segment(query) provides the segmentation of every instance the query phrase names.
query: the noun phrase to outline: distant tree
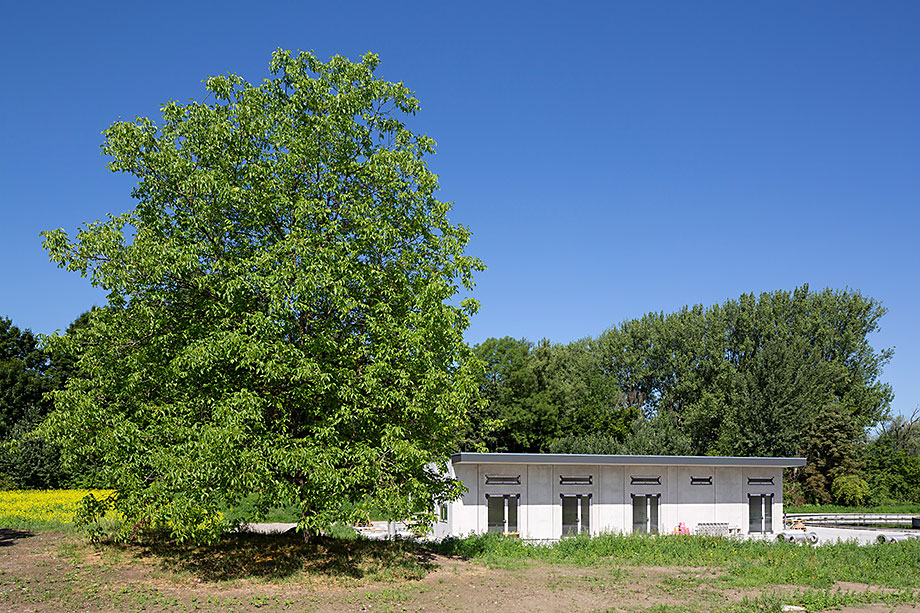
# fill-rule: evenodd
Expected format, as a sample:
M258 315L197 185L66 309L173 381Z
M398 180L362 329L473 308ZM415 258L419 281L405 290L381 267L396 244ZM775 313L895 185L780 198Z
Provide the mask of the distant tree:
M58 351L52 353L48 352L49 363L46 371L52 382L52 386L56 389L62 389L65 385L67 380L77 372L77 364L82 348L79 344L70 344L64 352L64 346L60 346ZM75 336L76 332L88 326L92 312L98 309L95 307L80 314L64 331L65 335Z
M459 496L462 486L440 473L466 423L466 408L475 401L475 362L461 339L476 301L454 301L482 263L464 254L470 232L448 221L449 204L436 200L437 180L424 161L435 145L430 138L413 134L403 122L420 107L407 87L375 78L378 57L368 53L359 64L337 56L323 63L310 54L277 51L270 62L272 78L253 86L234 74L206 79L209 103L165 103L160 124L146 118L116 123L104 132L110 169L137 177L133 210L84 227L72 240L62 229L44 233L46 249L57 264L85 275L109 293L108 305L91 313L87 326L51 341L56 354L77 355L76 373L55 396L56 409L42 430L61 444L68 465L97 457L105 477L119 492L114 504L129 523L169 530L175 539L211 540L230 527L219 513L248 497L258 511L294 501L301 507L300 528L310 535L336 521L359 520L365 503L387 510L392 519L432 520L433 501Z
M65 486L69 480L69 474L63 469L60 459L60 450L58 446L40 437L34 436L33 431L41 421L36 417L30 416L16 423L4 441L0 442L0 474L9 485L17 489L54 489Z
M44 394L54 389L60 389L73 371L73 358L53 359L40 347L36 337L28 330L19 330L7 319L0 319L0 345L3 357L0 361L0 406L4 420L4 429L0 435L0 472L8 486L44 489L59 487L69 482L75 475L62 469L59 446L37 435L33 432L53 407ZM92 466L87 465L78 471L81 482L91 482ZM68 333L82 325L88 314L82 314L68 329Z
M876 436L866 446L864 452L865 473L872 489L872 498L876 504L883 504L908 501L920 503L920 408L909 415L893 417L883 421Z
M858 470L859 450L867 430L886 416L892 396L891 387L880 381L881 370L892 354L888 348L877 352L868 341L886 310L876 301L852 290L812 292L804 285L791 292L780 291L758 295L747 294L714 307L691 306L669 315L652 313L610 329L595 340L597 354L628 399L639 406L649 423L663 415L669 415L668 424L675 424L693 454L746 455L807 455L809 463L795 474L809 498L828 502L832 497L831 486L836 478Z
M920 457L920 406L908 415L899 415L885 419L880 424L875 442L888 447L896 451Z
M485 366L480 384L483 405L471 421L470 443L492 451L535 452L546 451L554 446L554 441L587 436L608 438L612 441L622 441L637 413L636 409L628 407L614 380L604 374L590 341L585 340L563 345L544 340L534 345L528 341L506 337L501 339L488 339L472 349Z
M550 453L577 454L595 454L604 455L624 453L623 441L616 437L590 433L583 435L569 435L554 439L549 442L546 451Z
M46 414L50 405L42 396L51 389L51 383L45 372L48 367L48 358L39 346L35 335L28 329L22 330L12 324L11 320L0 317L0 439L7 438L16 424L24 420L34 421Z
M532 343L523 339L505 337L500 339L490 338L473 347L472 352L480 361L483 367L479 382L479 391L483 402L471 410L469 426L461 445L465 450L505 451L529 448L530 436L536 433L518 431L520 416L524 411L524 403L535 391L536 381L530 368L530 358Z
M694 451L691 440L687 433L681 429L676 417L673 413L661 412L648 419L640 418L633 423L630 433L620 447L619 453L633 455L693 455Z

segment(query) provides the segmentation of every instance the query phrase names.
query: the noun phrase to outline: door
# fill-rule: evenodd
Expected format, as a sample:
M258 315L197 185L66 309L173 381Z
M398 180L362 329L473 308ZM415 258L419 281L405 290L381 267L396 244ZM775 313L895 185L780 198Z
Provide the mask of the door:
M773 494L759 495L754 495L748 494L749 520L749 533L772 533L772 514Z
M575 495L561 494L562 514L562 529L561 533L563 536L584 533L590 533L590 506L591 494L579 494Z
M488 527L488 532L494 532L506 535L518 535L518 509L519 495L486 495L487 505Z
M633 533L644 534L648 533L655 534L659 533L659 508L660 494L632 494L633 520Z

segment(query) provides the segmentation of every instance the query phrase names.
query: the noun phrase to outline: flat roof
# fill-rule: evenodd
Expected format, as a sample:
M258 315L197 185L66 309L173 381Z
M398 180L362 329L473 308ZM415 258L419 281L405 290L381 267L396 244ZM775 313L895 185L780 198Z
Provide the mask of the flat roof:
M802 467L806 465L806 458L772 457L684 456L642 455L553 454L533 453L486 453L463 452L450 455L453 464L465 463L496 464L577 464L600 465L656 465L701 466L766 467Z

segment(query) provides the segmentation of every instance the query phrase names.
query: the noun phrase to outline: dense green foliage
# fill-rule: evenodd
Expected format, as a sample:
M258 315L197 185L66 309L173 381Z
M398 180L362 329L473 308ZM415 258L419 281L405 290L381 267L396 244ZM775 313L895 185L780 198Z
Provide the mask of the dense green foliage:
M29 330L20 330L8 319L0 318L0 488L56 488L73 481L76 475L64 471L60 461L59 446L33 433L51 409L52 405L46 394L52 390L61 388L74 369L73 360L64 356L52 357L40 346L37 337ZM80 326L86 316L82 315L68 327L68 333ZM80 474L89 472L81 469Z
M221 512L255 493L257 510L298 503L301 528L312 533L335 522L360 520L363 500L388 511L394 519L431 519L432 500L458 496L460 485L431 468L445 463L465 425L466 408L475 400L476 362L461 339L476 301L455 299L482 263L463 254L470 232L448 221L449 204L436 200L437 180L425 163L434 141L412 133L402 121L419 110L418 102L406 87L374 77L378 57L368 53L359 64L337 56L324 63L309 54L277 51L270 62L273 77L256 86L233 74L206 79L209 103L165 103L160 124L146 118L116 123L103 133L111 170L136 176L133 210L84 227L72 239L62 229L44 233L46 247L58 265L81 273L109 292L107 306L91 313L88 324L74 334L51 339L53 352L77 356L77 373L54 397L56 406L43 431L61 443L67 464L93 461L118 494L113 503L131 524L167 530L177 539L209 540L231 526Z
M8 319L0 317L0 439L8 437L15 426L22 421L33 421L47 413L49 405L42 396L53 388L52 378L48 376L49 362L48 357L41 349L35 336L30 330L21 330Z
M479 384L487 405L475 415L470 442L490 450L688 455L767 456L807 456L809 465L792 475L798 486L798 497L815 502L849 501L868 500L865 477L861 484L856 474L872 465L877 474L885 465L893 480L888 489L897 500L912 499L905 491L913 482L917 453L885 442L885 436L867 449L867 434L887 416L893 391L879 378L892 350L875 351L868 341L886 310L876 301L850 289L813 291L805 286L793 290L743 296L719 305L686 307L673 314L652 313L609 329L595 339L586 339L564 346L510 339L489 339L473 349L486 364L486 374Z
M909 416L900 416L884 421L879 433L864 450L865 476L871 488L870 498L878 504L889 504L895 501L908 501L920 504L920 409Z
M573 436L590 436L602 441L623 437L638 413L622 406L615 382L603 375L602 367L588 342L576 342L566 346L551 344L545 341L536 344L507 337L500 339L489 339L473 348L473 353L484 363L484 372L480 381L480 392L484 401L480 409L471 415L472 426L465 444L474 448L512 452L548 451L557 439Z

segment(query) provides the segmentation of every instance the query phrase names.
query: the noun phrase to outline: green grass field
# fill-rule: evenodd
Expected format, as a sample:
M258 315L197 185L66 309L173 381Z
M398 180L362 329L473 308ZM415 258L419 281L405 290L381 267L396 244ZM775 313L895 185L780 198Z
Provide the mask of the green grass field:
M634 609L652 611L778 611L791 601L812 611L875 603L890 605L920 602L920 540L885 545L825 544L816 547L764 541L676 535L642 536L612 534L566 538L556 543L537 545L494 535L473 536L433 543L371 541L334 532L317 544L308 544L299 537L231 534L212 546L179 545L162 538L138 542L89 544L74 528L71 520L84 491L3 492L0 497L0 530L10 542L29 543L27 531L46 534L50 542L63 542L64 558L71 558L84 586L69 596L76 608L92 602L90 597L122 573L136 573L150 561L180 584L194 577L207 582L280 582L305 586L325 585L330 581L369 588L367 599L386 598L392 589L400 592L393 606L431 607L447 594L465 607L480 604L467 589L467 571L495 590L512 590L521 581L518 597L553 598L560 594L575 595L590 603L609 598L639 599L649 589L661 602ZM6 578L43 591L51 600L61 597L59 580L44 581L40 569L27 570L28 560L7 556L6 561L20 569L7 572ZM101 554L113 576L100 579L84 561ZM140 582L130 588L139 592L163 595L151 584ZM40 564L60 565L46 547L48 561ZM12 600L8 594L9 605L30 604L32 600ZM341 597L332 593L321 596L334 600ZM0 568L0 584L7 583ZM430 582L432 574L443 578Z
M541 562L587 566L616 564L629 565L716 567L726 569L726 579L731 585L744 586L783 584L829 589L837 582L853 582L896 588L920 588L920 540L900 543L895 547L884 545L828 544L814 547L768 541L740 540L714 537L667 535L655 537L610 534L591 537L567 538L551 545L531 545L519 540L486 535L447 540L432 547L441 554L480 559L492 566L513 566L520 563Z

